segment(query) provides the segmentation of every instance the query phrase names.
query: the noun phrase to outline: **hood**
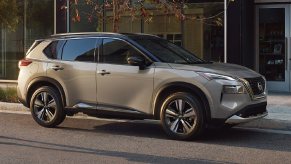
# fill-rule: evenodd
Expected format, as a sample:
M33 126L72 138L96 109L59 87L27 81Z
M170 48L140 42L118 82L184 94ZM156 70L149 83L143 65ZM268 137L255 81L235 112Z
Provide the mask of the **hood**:
M248 68L238 65L234 64L222 63L216 63L198 64L187 65L181 64L174 64L170 63L169 65L174 69L187 70L204 72L208 72L215 73L223 75L227 75L232 77L241 78L252 78L256 77L261 76L260 74Z

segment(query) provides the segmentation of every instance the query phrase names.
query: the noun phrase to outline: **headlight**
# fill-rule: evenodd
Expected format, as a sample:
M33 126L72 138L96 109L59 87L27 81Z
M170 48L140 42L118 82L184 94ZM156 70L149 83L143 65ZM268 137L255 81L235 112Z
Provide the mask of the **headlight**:
M224 85L223 88L223 93L228 94L241 94L246 93L246 91L244 87L239 85Z
M218 79L225 80L234 81L237 80L232 77L224 75L217 74L213 73L203 72L197 72L198 74L202 76L208 80Z

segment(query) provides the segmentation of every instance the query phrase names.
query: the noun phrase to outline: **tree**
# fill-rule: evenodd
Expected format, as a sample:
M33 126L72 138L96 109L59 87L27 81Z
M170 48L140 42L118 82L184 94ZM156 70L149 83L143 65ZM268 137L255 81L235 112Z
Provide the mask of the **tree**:
M160 11L164 12L165 15L175 15L176 18L180 20L187 20L200 21L206 23L204 24L219 26L223 26L223 17L224 11L219 12L212 16L207 17L203 16L199 16L187 15L183 14L183 9L187 7L187 0L71 0L71 7L72 11L74 11L72 16L72 20L76 22L81 22L81 17L79 12L80 2L78 1L83 1L83 5L90 6L91 9L88 11L84 11L87 18L90 23L94 17L98 17L98 20L103 20L105 16L104 11L112 10L112 18L111 18L113 26L113 32L118 32L119 28L119 24L121 16L126 13L131 16L132 20L142 18L147 22L151 22L154 15L152 11L152 7L154 4L154 8ZM228 6L231 2L235 2L235 0L228 0Z
M16 0L1 0L0 3L0 27L1 25L9 30L14 31L15 31L17 26L19 22L19 20L18 9Z

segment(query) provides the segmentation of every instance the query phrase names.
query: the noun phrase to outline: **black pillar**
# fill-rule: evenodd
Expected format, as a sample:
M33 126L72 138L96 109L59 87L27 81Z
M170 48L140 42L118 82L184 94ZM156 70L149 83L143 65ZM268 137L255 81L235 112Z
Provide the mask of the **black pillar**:
M56 7L55 5L56 9L56 33L64 33L68 32L67 29L67 15L66 2L67 4L66 0L57 0L56 3Z
M254 0L236 0L230 3L228 7L227 16L228 16L227 21L227 40L228 38L227 45L227 57L228 63L233 63L245 66L254 69L255 65L255 42L254 44L255 36L254 38L255 32L255 23Z

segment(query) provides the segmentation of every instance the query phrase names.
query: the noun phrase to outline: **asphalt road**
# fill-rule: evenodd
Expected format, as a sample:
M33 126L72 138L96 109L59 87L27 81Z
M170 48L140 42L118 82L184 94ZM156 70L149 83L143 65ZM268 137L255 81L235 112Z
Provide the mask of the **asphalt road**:
M165 163L169 164L174 163L180 164L181 163L291 163L291 132L268 131L260 130L238 129L233 129L225 131L211 131L202 139L189 142L169 140L158 124L150 122L126 122L102 120L78 119L66 119L64 123L58 128L52 129L43 128L37 125L29 115L0 113L0 163L50 163L54 164L59 163L142 163Z

